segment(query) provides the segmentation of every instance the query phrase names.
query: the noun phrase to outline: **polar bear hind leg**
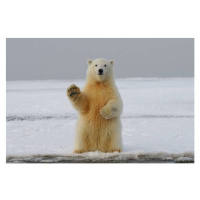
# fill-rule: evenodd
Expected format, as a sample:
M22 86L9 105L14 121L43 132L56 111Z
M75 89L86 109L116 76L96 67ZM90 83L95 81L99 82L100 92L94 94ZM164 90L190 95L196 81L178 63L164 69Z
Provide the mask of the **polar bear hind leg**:
M110 132L105 132L103 137L100 137L99 143L98 147L99 145L99 150L103 152L109 152L109 153L117 151L118 152L122 152L122 146L120 133L116 132L112 132L108 131Z

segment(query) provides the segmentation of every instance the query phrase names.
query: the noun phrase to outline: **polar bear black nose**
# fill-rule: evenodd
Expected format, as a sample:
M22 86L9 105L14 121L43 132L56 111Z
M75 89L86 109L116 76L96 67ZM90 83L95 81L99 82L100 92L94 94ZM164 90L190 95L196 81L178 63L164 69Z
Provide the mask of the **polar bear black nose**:
M102 75L103 73L103 69L99 69L99 74Z

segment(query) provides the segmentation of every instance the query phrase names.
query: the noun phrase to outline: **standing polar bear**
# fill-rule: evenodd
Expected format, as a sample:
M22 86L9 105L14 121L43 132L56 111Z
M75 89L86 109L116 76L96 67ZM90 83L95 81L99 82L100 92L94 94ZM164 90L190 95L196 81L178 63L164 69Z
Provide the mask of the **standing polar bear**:
M104 59L97 59L95 60L88 60L88 64L87 77L85 86L82 91L75 85L71 85L67 90L67 95L74 108L79 112L78 121L76 127L76 132L74 148L74 153L81 153L90 151L94 151L98 150L104 152L113 152L115 151L122 152L122 147L121 124L120 117L123 107L121 98L117 88L115 84L114 75L113 69L114 61L108 61Z

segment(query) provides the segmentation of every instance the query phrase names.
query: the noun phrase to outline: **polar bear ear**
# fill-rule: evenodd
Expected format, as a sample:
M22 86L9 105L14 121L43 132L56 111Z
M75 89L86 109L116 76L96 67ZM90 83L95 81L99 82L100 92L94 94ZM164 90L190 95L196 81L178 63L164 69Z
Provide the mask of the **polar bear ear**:
M87 63L89 67L93 61L89 59L88 61L87 59Z
M114 60L110 61L110 63L113 67L114 64L114 61L112 61Z

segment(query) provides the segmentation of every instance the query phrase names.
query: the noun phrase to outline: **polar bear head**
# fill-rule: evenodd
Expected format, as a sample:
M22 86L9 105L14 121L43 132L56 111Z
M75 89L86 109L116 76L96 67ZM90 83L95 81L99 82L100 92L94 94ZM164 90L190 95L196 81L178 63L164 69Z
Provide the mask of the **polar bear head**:
M93 60L87 60L88 66L87 76L88 80L94 80L98 82L102 82L115 80L114 79L113 69L114 61L110 61L103 59L97 59Z

